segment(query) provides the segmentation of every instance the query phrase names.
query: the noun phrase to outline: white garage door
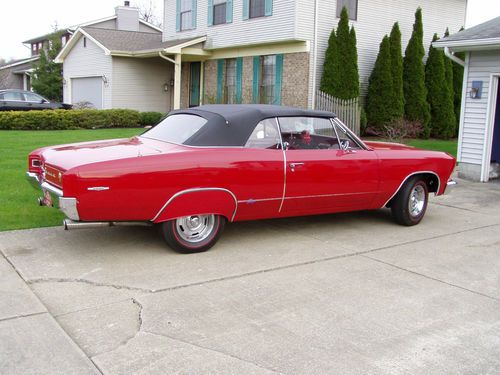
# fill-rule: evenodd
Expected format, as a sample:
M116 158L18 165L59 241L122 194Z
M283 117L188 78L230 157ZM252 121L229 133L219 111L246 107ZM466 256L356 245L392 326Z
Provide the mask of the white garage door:
M72 78L72 103L75 104L85 102L91 103L92 106L97 109L102 109L103 105L102 104L103 82L102 77L88 77L84 78Z

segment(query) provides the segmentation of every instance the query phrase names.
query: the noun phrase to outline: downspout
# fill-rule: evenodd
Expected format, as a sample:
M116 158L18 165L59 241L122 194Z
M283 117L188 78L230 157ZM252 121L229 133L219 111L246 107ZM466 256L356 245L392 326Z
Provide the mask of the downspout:
M312 109L314 110L316 106L316 96L317 74L317 52L318 40L317 42L318 36L318 29L319 7L319 0L315 0L314 7L314 30L313 53L313 75L312 80L313 78L312 85Z
M453 61L464 67L465 67L466 63L462 60L453 54L449 48L449 47L445 46L444 49L445 56L446 56Z

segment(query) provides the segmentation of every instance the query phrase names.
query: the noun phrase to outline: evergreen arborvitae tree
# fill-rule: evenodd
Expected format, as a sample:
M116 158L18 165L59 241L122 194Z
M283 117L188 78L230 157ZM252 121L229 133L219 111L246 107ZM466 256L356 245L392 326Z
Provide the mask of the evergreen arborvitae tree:
M457 130L455 135L458 135L458 130L460 121L460 117L462 101L462 95L464 72L464 67L457 63L453 62L453 79L454 101L454 108L457 124ZM454 55L463 61L465 60L465 52L459 52ZM460 31L464 30L463 26Z
M455 64L452 60L448 58L443 54L445 70L445 76L446 82L449 88L449 91L453 97L452 99L453 103L453 110L455 113L454 98L454 76L453 78L454 70L453 65ZM456 115L455 118L455 124L453 134L454 136L458 131L458 127L459 121L456 120ZM448 27L445 32L444 37L448 37L450 35Z
M403 62L402 51L401 34L398 22L396 22L393 27L390 36L391 64L393 82L394 100L394 114L395 118L404 118L404 100L403 77Z
M325 58L323 66L323 72L321 81L320 86L320 90L330 95L335 95L335 81L337 74L335 70L336 66L335 61L336 57L337 46L335 29L333 29L331 33L329 38L328 47L325 54Z
M42 50L38 62L34 65L34 69L32 77L32 87L35 92L51 100L58 101L62 101L62 84L63 80L62 71L62 66L54 62L54 60L61 49L62 48L61 37L60 33L54 33L50 39L49 47L48 50Z
M453 93L451 85L447 78L444 52L435 48L431 44L425 69L426 77L426 84L428 92L427 98L431 109L431 135L438 138L449 139L455 134L456 127L455 122L456 121L453 102ZM436 33L432 41L435 42L438 38Z
M342 99L350 99L359 97L359 77L357 59L356 34L353 28L349 29L349 20L347 8L342 9L341 17L337 28L336 41L337 43L334 63L332 70L336 73L334 89L332 95Z
M429 125L430 117L430 109L427 100L427 92L425 84L425 68L423 62L425 54L423 43L423 35L422 12L421 8L418 8L415 15L415 21L411 38L406 49L403 65L403 77L405 104L405 117L410 121L420 122L423 127L423 137L428 138L430 134L430 129Z
M379 53L373 70L369 80L369 86L366 101L366 110L368 123L373 126L380 127L392 121L395 117L394 103L395 103L391 62L391 47L389 37L386 35L380 45Z

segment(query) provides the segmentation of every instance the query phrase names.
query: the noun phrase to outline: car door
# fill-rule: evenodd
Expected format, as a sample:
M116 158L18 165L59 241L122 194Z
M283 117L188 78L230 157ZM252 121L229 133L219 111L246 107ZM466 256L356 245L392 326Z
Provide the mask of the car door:
M46 109L50 108L50 103L46 100L40 96L34 93L24 93L24 95L26 102L27 106L31 109L36 110Z
M327 118L303 117L285 117L279 119L280 130L285 150L286 164L286 193L280 213L285 216L324 213L366 209L370 208L379 187L379 163L376 153L363 147L362 143L357 140L342 129L342 133L332 120Z

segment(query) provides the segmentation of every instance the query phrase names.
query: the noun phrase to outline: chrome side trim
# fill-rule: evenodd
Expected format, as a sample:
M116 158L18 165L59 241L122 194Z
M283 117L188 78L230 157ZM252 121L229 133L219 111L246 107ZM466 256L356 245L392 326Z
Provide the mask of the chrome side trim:
M278 197L280 198L273 198L255 199L250 199L246 200L238 201L238 204L251 204L260 202L277 201L277 200L281 201L282 199L282 197Z
M96 187L90 187L86 189L89 191L103 191L110 190L110 188L106 186L100 186Z
M194 189L189 189L178 192L171 197L159 211L151 221L154 222L161 214L165 209L172 201L180 196L191 193L203 191L222 191L230 194L233 199L235 204L235 208L232 216L230 221L233 222L236 215L238 207L238 202L236 197L230 190L222 188L192 188Z
M63 196L63 192L61 189L57 188L50 184L46 182L43 182L41 185L42 189L44 189L55 195L59 197L61 197Z
M279 135L280 135L281 149L283 154L284 170L284 177L283 192L280 206L278 211L280 214L285 201L287 182L287 163L286 150L285 150L281 132L281 129L278 117L275 117Z
M389 198L381 208L384 208L394 197L399 191L406 181L411 177L415 175L422 174L432 174L436 177L438 181L438 185L437 190L435 194L436 195L438 194L440 189L441 183L439 176L434 172L430 171L420 171L412 173L405 178L396 190L394 194Z

